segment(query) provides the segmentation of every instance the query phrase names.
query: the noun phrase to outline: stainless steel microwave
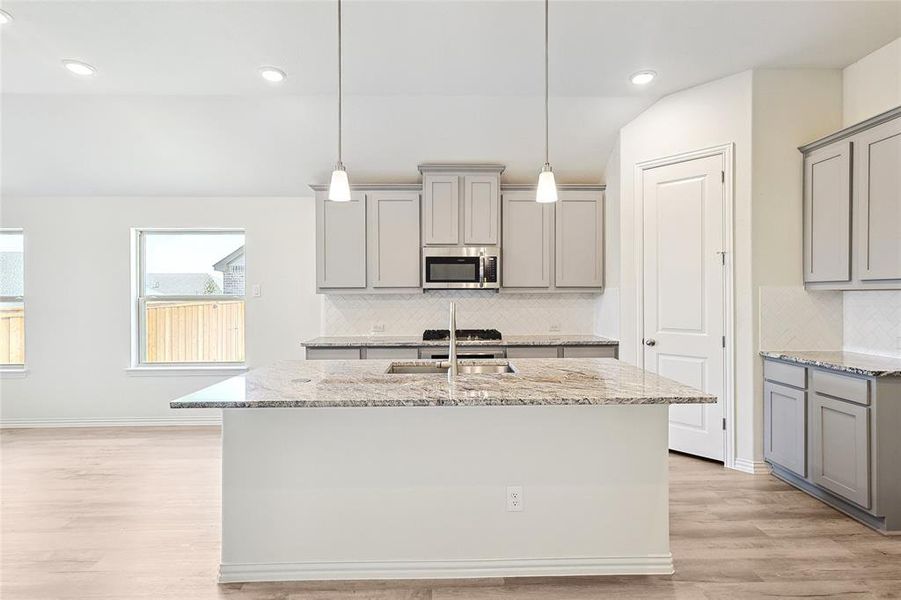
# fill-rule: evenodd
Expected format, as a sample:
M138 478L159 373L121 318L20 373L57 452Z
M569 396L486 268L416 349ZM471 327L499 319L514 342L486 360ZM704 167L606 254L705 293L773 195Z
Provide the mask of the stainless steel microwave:
M496 247L425 247L422 254L423 274L423 289L499 289L500 249Z

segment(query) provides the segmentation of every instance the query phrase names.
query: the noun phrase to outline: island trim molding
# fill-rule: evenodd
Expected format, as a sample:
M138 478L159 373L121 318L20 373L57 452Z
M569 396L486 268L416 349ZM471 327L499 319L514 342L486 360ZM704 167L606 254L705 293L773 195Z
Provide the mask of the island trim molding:
M506 560L499 559L402 561L316 562L243 564L239 563L220 564L219 583L289 581L400 579L423 579L550 576L643 575L670 575L674 573L672 554L627 557L579 557L560 559L528 559Z

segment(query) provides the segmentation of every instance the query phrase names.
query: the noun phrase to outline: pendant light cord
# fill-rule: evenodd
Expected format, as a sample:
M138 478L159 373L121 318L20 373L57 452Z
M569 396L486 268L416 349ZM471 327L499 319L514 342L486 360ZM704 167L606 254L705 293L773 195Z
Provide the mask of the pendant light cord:
M338 0L338 13L337 17L338 29L338 165L342 164L342 109L342 101L343 97L342 84L342 1Z
M549 102L548 80L549 76L549 64L548 53L549 37L548 30L549 0L545 0L545 108L545 165L549 164L549 110L548 106Z

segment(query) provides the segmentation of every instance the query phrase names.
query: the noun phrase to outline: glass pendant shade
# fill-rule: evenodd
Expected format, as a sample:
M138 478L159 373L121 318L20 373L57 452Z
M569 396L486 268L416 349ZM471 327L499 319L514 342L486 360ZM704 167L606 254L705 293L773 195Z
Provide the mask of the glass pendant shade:
M343 202L347 202L351 200L351 196L348 177L343 164L339 163L332 173L328 193L328 198L330 201Z
M553 203L558 201L557 189L554 174L549 164L546 163L539 176L536 197L537 203Z

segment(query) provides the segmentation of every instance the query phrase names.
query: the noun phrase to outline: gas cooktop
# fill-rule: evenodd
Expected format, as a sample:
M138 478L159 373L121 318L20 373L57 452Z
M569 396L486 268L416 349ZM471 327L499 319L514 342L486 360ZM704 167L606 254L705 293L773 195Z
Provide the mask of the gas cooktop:
M498 330L494 329L457 329L456 334L457 340L462 341L466 340L471 341L478 341L501 340L502 336ZM422 337L423 341L434 341L449 340L450 336L449 329L431 330L424 330Z

